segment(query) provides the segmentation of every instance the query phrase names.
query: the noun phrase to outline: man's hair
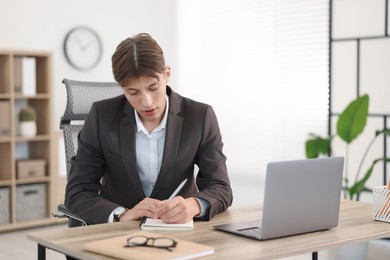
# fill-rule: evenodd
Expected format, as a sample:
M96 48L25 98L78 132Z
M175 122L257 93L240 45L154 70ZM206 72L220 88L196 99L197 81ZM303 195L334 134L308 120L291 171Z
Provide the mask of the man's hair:
M158 77L157 73L163 73L165 66L165 62L163 52L158 43L147 33L141 33L131 37L130 37L122 41L117 47L115 52L112 57L112 66L114 78L121 86L125 86L127 81L141 76L149 76Z

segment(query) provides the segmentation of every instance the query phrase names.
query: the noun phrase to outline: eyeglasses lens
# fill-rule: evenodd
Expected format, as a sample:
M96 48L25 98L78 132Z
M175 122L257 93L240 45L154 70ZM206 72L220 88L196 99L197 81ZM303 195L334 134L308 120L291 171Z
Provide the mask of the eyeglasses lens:
M169 247L173 247L174 245L174 241L172 239L166 238L156 238L154 241L154 246L157 247L162 247L164 248Z
M145 245L149 239L147 237L143 236L135 236L137 237L132 237L129 239L128 240L128 245Z

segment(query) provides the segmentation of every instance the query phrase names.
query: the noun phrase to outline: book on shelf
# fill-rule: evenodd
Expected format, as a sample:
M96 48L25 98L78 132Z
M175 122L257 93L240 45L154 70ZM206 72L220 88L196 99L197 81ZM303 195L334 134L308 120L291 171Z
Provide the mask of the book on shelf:
M141 221L140 225L140 229L143 230L192 230L193 228L193 220L190 221L186 223L180 224L171 224L163 222L161 219L157 219L149 218L144 217Z
M24 95L36 95L36 57L26 57L14 57L14 85L15 93L20 93Z
M175 259L179 260L196 258L212 254L215 252L213 247L206 245L186 240L184 240L162 234L151 233L146 231L142 231L138 232L135 232L124 235L94 241L83 244L83 249L89 251L125 260L130 259L137 259L141 260L150 259L157 259L161 260L170 259ZM128 238L137 236L143 236L147 238L156 238L160 237L169 238L176 242L176 246L170 248L170 251L164 248L157 248L149 246L138 246L126 247Z
M6 137L10 136L10 102L5 100L1 100L0 103L0 137Z

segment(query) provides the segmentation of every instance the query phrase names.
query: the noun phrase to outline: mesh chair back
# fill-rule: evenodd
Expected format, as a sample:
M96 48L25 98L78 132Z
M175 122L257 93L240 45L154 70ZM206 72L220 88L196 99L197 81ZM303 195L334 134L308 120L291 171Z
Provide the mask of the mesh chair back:
M116 82L89 82L64 79L63 82L66 88L67 94L67 102L64 114L61 118L60 128L63 130L64 135L66 162L67 172L67 176L69 176L70 166L70 161L77 151L77 135L81 130L85 119L93 103L97 101L110 98L124 94L121 88Z
M66 164L67 176L69 176L70 168L70 160L75 154L77 150L77 136L78 134L81 130L83 126L82 124L77 125L65 124L61 126L61 127L63 131L65 148Z
M93 103L93 102L114 97L123 94L121 87L115 82L91 82L79 81L64 79L63 82L65 84L67 92L67 101L66 108L64 114L61 119L61 125L63 121L80 120L85 120L86 116L88 113Z

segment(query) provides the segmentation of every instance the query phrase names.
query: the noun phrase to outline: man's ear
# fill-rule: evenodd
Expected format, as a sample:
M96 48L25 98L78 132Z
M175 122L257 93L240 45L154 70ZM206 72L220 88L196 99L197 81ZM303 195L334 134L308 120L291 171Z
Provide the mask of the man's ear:
M171 73L171 69L169 65L167 65L165 69L164 74L165 78L167 81L168 83Z

